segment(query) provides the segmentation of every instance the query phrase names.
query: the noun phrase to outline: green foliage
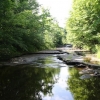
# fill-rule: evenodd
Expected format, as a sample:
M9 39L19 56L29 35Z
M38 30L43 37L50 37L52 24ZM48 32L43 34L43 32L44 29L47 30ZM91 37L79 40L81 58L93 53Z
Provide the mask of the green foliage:
M97 52L97 57L100 58L100 51Z
M100 46L98 45L96 46L97 52L97 57L100 58Z
M49 10L45 9L40 9L40 7L36 0L1 0L0 3L0 19L1 17L0 24L0 60L8 59L11 57L17 56L26 53L30 53L49 48L57 46L61 44L62 44L62 40L64 35L62 34L64 29L58 26L58 24L54 21L49 12ZM41 14L40 12L41 10Z
M68 40L68 41L72 43L76 46L79 47L84 48L84 47L89 49L94 52L96 52L96 47L94 47L98 44L100 44L100 18L99 19L100 13L99 14L100 9L100 5L99 7L100 3L99 0L94 1L92 0L74 0L73 3L73 9L72 9L70 17L67 23Z

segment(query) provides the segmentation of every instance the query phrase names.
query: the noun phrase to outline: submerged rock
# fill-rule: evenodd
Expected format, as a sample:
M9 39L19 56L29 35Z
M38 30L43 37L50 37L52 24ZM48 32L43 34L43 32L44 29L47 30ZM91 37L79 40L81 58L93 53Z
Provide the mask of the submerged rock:
M90 68L86 67L86 68L80 71L79 74L91 74L95 73L95 70L94 70Z
M93 76L89 74L85 74L81 76L80 79L88 79L92 77Z

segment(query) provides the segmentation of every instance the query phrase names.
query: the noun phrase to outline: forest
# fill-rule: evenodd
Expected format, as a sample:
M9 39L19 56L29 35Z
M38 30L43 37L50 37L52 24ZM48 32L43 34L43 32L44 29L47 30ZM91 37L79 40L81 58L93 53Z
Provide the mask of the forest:
M64 28L60 27L56 19L51 16L49 10L44 8L35 0L0 0L0 60L7 60L13 57L31 53L36 52L40 50L48 49L57 47L57 46L61 45L66 42L66 31Z
M49 10L45 8L44 8L35 0L0 0L0 60L7 60L13 57L36 52L40 50L49 49L57 47L66 43L70 43L74 45L74 47L83 49L91 51L92 53L96 53L99 58L100 56L100 27L100 0L73 0L72 10L70 12L70 16L68 20L66 22L66 29L59 26L59 24L56 19L52 17Z
M73 0L73 2L72 9L70 13L70 17L67 22L66 26L67 32L68 33L67 36L67 41L68 41L73 44L75 45L73 46L80 48L89 50L93 53L96 53L99 58L100 56L100 0Z

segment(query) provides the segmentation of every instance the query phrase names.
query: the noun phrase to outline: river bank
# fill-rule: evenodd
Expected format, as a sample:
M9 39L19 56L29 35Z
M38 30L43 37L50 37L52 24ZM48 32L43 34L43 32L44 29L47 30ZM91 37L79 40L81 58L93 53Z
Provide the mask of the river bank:
M65 47L60 47L62 48L57 48L54 50L49 50L39 51L39 52L28 55L25 55L18 57L13 58L8 61L4 62L0 62L0 67L5 66L14 66L18 65L29 64L38 59L40 59L50 55L54 55L58 57L57 58L61 60L68 65L73 65L79 67L85 67L87 66L93 68L91 67L96 68L100 67L100 66L99 64L95 64L92 62L100 62L100 59L97 59L96 57L88 55L87 57L87 55L83 55L83 52L88 52L88 51L76 49L69 48ZM86 62L88 61L85 62L86 58L87 60L89 57L90 61Z

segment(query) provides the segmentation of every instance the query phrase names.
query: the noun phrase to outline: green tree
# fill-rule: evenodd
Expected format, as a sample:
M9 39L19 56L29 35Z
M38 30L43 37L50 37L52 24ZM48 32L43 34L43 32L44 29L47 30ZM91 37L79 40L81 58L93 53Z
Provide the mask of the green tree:
M32 26L35 26L33 25L37 23L32 24L34 23L32 23L30 29L28 26L31 21L36 18L38 19L37 14L38 14L37 10L38 8L38 4L34 1L36 0L30 0L28 3L28 0L18 0L20 1L12 0L7 0L3 1L0 1L1 6L0 7L1 7L0 12L1 16L0 27L1 25L0 29L1 27L0 36L0 58L3 59L7 59L14 56L18 55L25 52L29 51L30 48L28 47L34 42L32 42L33 38L31 41L31 44L30 43L26 44L28 43L25 44L26 40L24 39L30 40L28 39L32 36L29 36L36 31L35 30L34 28L38 25L34 25L36 26L32 28ZM35 21L37 21L37 20L33 20ZM33 32L30 31L33 30ZM33 12L34 10L35 12ZM29 42L30 42L30 41L27 41ZM39 25L39 22L38 23Z
M71 15L67 23L68 40L69 41L73 43L75 43L73 44L79 47L86 48L87 46L89 50L90 49L92 51L96 49L96 47L95 49L96 45L99 45L100 41L100 31L99 27L100 25L100 21L99 17L100 15L99 11L100 9L99 4L100 4L99 0L94 1L92 0L74 0L73 3L73 8L71 12Z
M7 60L12 57L18 56L23 54L37 52L35 51L46 49L57 46L61 44L62 44L63 31L62 27L61 29L57 23L56 24L54 18L52 18L48 9L43 9L43 7L40 11L40 7L36 0L1 0L0 3L0 14L1 18L0 23L0 60L4 60L7 59ZM41 12L43 13L40 13Z

